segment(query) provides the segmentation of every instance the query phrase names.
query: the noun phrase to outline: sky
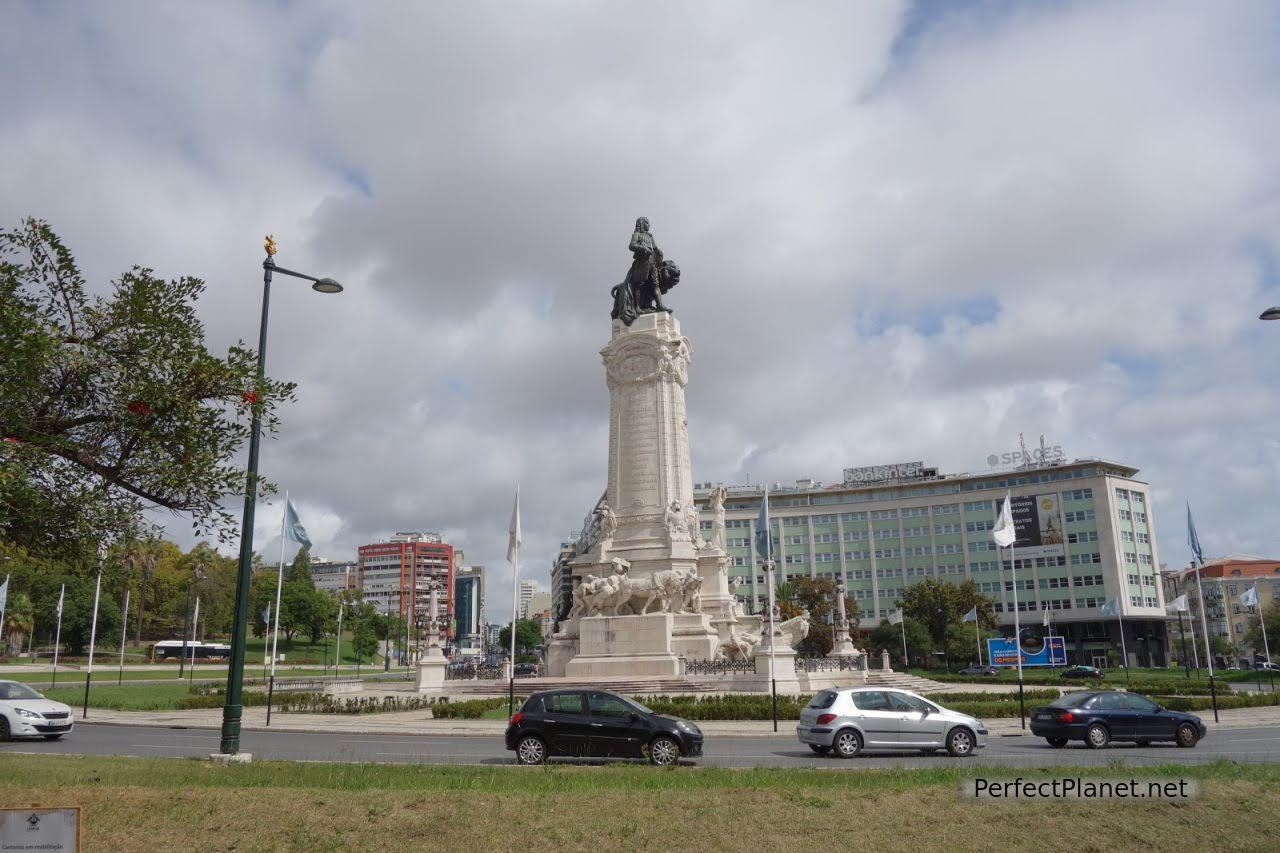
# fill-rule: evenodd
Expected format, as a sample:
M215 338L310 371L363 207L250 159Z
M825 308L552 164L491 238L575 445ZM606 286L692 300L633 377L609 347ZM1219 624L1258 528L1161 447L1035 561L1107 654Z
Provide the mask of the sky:
M0 4L0 73L9 81L0 131L0 220L9 228L30 214L52 222L97 290L134 264L207 282L198 310L214 349L257 338L263 235L276 236L279 265L343 281L344 293L326 297L278 276L271 303L268 373L299 384L278 436L263 444L261 472L291 494L320 557L353 559L356 547L402 530L434 530L488 569L487 617L499 622L511 604L506 532L517 482L522 494L522 575L548 585L551 560L604 488L608 401L599 351L609 340L610 287L625 276L633 220L649 216L657 243L684 273L668 298L694 348L687 398L694 480L731 483L839 481L842 468L921 459L945 472L987 471L986 456L1045 440L1068 454L1130 463L1151 486L1160 561L1185 566L1184 501L1191 501L1206 554L1280 555L1280 403L1276 402L1280 328L1257 317L1280 300L1280 7L1261 3L1137 2L789 3L405 2L35 3ZM259 509L254 548L278 554L280 501ZM163 516L171 538L192 545L189 521Z

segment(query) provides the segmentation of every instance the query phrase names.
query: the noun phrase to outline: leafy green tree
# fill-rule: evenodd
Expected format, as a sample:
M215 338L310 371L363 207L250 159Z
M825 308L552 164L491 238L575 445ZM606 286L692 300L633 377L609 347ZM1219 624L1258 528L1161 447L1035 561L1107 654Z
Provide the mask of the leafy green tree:
M26 637L31 631L34 624L34 606L28 594L24 592L9 595L4 614L4 635L0 648L8 657L21 652Z
M901 658L903 626L889 623L887 619L882 619L880 624L870 633L868 654L878 654L882 650L887 650L893 660ZM910 659L918 663L927 662L930 653L934 647L927 629L918 621L909 617L904 620L907 644L907 652Z
M302 547L298 551L285 574L285 581L298 583L315 589L314 579L310 568L311 564L308 549Z
M370 615L357 620L353 632L352 647L357 657L361 661L372 656L377 649L379 641L377 635L375 618Z
M78 655L85 652L89 643L93 617L94 593L96 579L91 579L69 575L58 577L50 575L38 578L33 599L35 617L39 624L48 626L47 634L51 642L56 635L58 598L61 585L66 584L62 615L60 640L69 654ZM120 611L109 602L99 602L97 629L99 638L104 640L119 632Z
M962 624L963 615L976 605L978 609L978 620L980 628L995 629L997 625L994 615L993 600L977 592L976 586L972 580L966 580L958 584L931 578L905 588L900 599L901 608L905 614L925 627L935 650L946 649L949 626Z
M1264 608L1263 618L1265 619L1268 643L1264 645L1262 633L1256 609L1250 611L1249 618L1249 627L1243 639L1243 644L1252 650L1255 655L1261 656L1268 645L1271 649L1273 661L1280 660L1280 648L1276 644L1280 639L1280 598L1272 600L1269 607Z
M0 330L4 367L0 374L0 530L4 539L41 554L90 554L103 536L126 540L141 527L142 509L149 506L190 514L197 531L216 531L228 540L235 530L232 498L244 493L244 473L238 462L255 408L269 433L277 428L277 406L293 398L293 384L257 379L256 353L242 343L218 357L205 348L204 329L194 310L205 285L191 276L167 281L138 265L116 279L111 296L91 297L73 256L45 222L29 218L17 229L0 231Z
M518 619L517 624L517 630L516 639L517 653L524 652L529 652L537 648L542 641L541 627L537 621L529 619ZM502 650L509 651L511 642L510 623L501 629L499 637L499 644Z

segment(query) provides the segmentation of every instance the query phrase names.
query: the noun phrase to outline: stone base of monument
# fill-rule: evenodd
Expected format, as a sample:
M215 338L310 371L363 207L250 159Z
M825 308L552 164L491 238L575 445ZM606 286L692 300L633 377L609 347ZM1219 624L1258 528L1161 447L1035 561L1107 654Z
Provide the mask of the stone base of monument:
M419 694L439 694L444 692L446 667L448 662L438 648L433 648L426 651L417 664L416 689Z
M670 613L641 615L584 617L579 621L579 653L565 665L565 675L570 678L593 678L617 676L678 676L680 672L679 656L673 649L673 637L676 616Z
M579 646L577 619L572 620L571 632L569 626L563 626L561 632L557 633L548 643L545 653L546 673L547 677L564 677L566 673L566 668L569 661L578 654Z
M687 613L685 614L671 614L673 626L671 640L672 651L678 657L682 657L688 660L711 660L715 658L716 649L719 644L719 637L710 615L703 613Z
M796 694L801 692L801 687L795 666L796 651L781 638L777 638L777 648L772 657L772 674L779 694ZM757 676L768 680L771 670L771 656L768 641L757 644L754 654L755 671ZM771 690L771 685L766 680L762 686L765 691Z
M860 650L855 647L850 639L846 638L836 640L831 651L827 656L832 658L851 657L861 654Z

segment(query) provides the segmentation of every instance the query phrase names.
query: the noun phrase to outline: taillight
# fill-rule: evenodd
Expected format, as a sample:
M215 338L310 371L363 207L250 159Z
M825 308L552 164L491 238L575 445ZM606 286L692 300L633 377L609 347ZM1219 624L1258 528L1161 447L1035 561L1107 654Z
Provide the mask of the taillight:
M515 725L519 723L523 718L523 712L517 712L510 718L510 725Z
M1068 723L1072 722L1074 718L1072 712L1068 711L1062 711L1058 716L1058 722L1063 723Z
M836 720L836 715L831 713L825 713L818 716L816 720L817 724L826 724Z

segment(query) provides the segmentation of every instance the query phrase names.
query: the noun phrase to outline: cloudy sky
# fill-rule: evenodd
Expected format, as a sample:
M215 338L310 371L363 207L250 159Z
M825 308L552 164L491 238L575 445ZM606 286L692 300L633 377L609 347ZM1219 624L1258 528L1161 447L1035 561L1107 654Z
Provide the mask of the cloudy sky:
M341 279L347 291L329 298L284 278L273 293L268 372L300 383L280 437L264 445L262 471L292 493L320 554L341 559L394 530L435 529L490 569L490 619L510 608L505 532L516 482L522 484L526 571L544 582L557 544L576 528L604 485L608 401L598 352L609 337L609 287L623 277L634 217L650 216L658 243L685 273L670 300L695 348L688 403L695 480L838 480L841 467L921 458L950 472L985 470L987 455L1044 435L1071 455L1132 463L1153 486L1161 561L1184 565L1183 500L1192 500L1206 551L1279 555L1280 410L1276 383L1280 328L1256 317L1280 298L1280 10L1268 3L1079 2L763 3L734 2L10 3L0 7L6 99L0 126L0 209L7 227L28 214L50 219L100 288L133 263L207 280L200 311L216 347L257 336L263 234L276 235L280 265ZM276 553L279 505L260 511L256 548ZM186 522L172 519L171 535L190 545Z

